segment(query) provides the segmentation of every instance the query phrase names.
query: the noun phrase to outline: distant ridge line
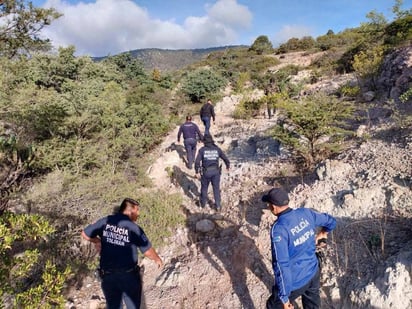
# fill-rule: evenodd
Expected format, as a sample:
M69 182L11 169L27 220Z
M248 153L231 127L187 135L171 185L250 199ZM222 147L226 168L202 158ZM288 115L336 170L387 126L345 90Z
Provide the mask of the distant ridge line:
M129 53L134 57L140 59L145 69L148 70L158 69L161 71L173 71L181 69L189 65L201 60L213 52L221 51L229 49L248 48L250 47L246 45L230 45L224 46L206 48L186 49L172 49L150 48L145 48L126 51L115 55L111 55L103 57L93 57L93 61L101 61L108 57Z

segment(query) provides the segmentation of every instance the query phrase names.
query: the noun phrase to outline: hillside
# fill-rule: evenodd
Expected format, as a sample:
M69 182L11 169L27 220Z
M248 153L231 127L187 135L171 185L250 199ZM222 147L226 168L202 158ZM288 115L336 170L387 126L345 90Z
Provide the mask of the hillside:
M157 159L147 172L155 184L155 188L181 194L183 198L181 208L186 217L186 224L174 231L173 235L159 251L165 262L165 268L159 271L151 261L143 259L145 308L165 309L174 308L240 308L264 308L273 278L270 260L269 228L275 219L260 201L261 195L274 185L281 185L290 191L292 207L310 207L333 214L338 219L338 229L330 236L322 271L322 308L411 308L412 290L411 278L412 256L412 208L411 174L412 166L412 138L409 131L393 130L390 118L379 115L371 118L368 126L360 125L357 131L360 136L368 136L334 159L323 162L310 177L302 179L290 160L290 152L263 133L278 122L277 116L267 119L264 111L254 119L238 121L232 118L233 109L239 104L243 95L234 95L227 88L226 96L216 104L217 120L211 129L217 142L226 152L232 162L232 169L222 177L223 212L219 214L208 208L200 209L196 204L200 186L199 181L193 177L193 171L186 168L182 159L184 152L182 145L175 144L177 128L169 134L152 154ZM94 277L87 277L79 289L73 289L66 308L102 308L104 301L98 282ZM303 53L282 57L280 66L298 61L305 63ZM323 80L313 87L327 87L339 81ZM372 109L380 109L380 102L364 102ZM264 94L254 91L246 95L258 97ZM168 177L166 168L173 169L173 178ZM412 59L412 47L406 54ZM405 70L412 69L409 63ZM200 119L195 120L200 126Z
M248 46L219 46L221 47L216 47L200 49L186 49L174 50L153 48L139 49L129 51L124 53L130 53L134 57L140 60L146 70L150 71L156 68L163 72L168 72L182 69L196 62L198 62L207 57L210 53L230 49L246 48ZM102 60L106 57L96 57L95 60L98 61Z

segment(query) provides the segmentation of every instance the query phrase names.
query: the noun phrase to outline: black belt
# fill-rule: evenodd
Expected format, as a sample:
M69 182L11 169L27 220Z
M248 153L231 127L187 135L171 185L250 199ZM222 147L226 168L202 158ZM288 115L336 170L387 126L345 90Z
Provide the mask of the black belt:
M99 269L99 274L102 276L110 274L121 273L127 273L136 271L137 273L140 269L140 267L138 265L134 266L135 267L124 269L126 268L116 269Z

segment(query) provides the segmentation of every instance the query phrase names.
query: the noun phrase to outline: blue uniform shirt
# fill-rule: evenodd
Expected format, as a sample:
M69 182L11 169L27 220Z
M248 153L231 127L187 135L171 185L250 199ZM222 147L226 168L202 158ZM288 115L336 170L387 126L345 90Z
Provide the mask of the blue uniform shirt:
M285 303L289 300L289 296L292 291L300 288L310 281L318 270L318 261L315 253L316 249L315 239L317 227L322 227L328 232L334 229L336 225L336 220L331 216L325 213L319 213L313 210L305 208L301 208L293 210L289 208L279 214L278 218L273 225L271 229L272 264L275 276L275 282L278 288L280 300Z
M84 230L85 234L91 238L100 237L101 241L100 268L104 270L129 269L135 267L138 261L137 251L138 247L142 254L151 248L151 244L144 232L140 227L129 219L129 217L119 212L118 214L107 216L88 226Z
M200 140L204 138L203 137L200 131L198 126L194 123L189 121L187 121L179 127L179 129L177 139L179 143L182 133L184 139L192 138L194 139L199 138Z

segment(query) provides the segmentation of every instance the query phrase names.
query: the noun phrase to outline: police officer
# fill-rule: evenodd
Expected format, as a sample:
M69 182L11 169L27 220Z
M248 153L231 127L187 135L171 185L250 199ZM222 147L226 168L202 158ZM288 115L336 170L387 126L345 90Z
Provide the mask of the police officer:
M100 266L101 286L106 299L107 309L117 309L122 307L122 296L128 309L133 308L140 308L142 289L142 285L139 272L137 248L147 257L156 262L159 268L163 265L162 261L148 239L144 232L135 222L139 216L139 203L133 199L127 198L122 202L118 213L103 218L85 228L81 234L83 238L93 243L100 254Z
M180 126L177 137L177 141L180 142L181 135L183 134L184 144L186 150L187 160L187 167L191 170L195 158L197 145L198 140L202 140L204 138L200 132L199 128L196 124L192 122L192 117L188 115L186 118L186 122Z
M208 99L206 103L201 107L200 113L200 117L205 127L205 130L204 135L210 135L211 118L212 119L214 123L215 119L215 116L214 107L210 99Z
M272 264L274 273L275 281L270 298L267 301L266 309L278 309L294 308L292 302L301 295L302 303L304 309L314 309L320 307L320 297L319 293L320 285L320 268L316 253L316 245L320 240L325 243L328 233L336 227L336 219L325 213L319 213L313 210L307 208L289 209L289 198L287 193L281 188L272 188L269 192L262 197L262 201L267 203L269 209L277 218L271 229ZM319 226L321 229L318 235L316 230Z
M209 135L205 135L203 140L204 146L199 151L195 161L195 171L197 176L201 171L201 185L200 206L203 207L206 205L208 188L210 181L212 184L214 197L215 201L216 208L219 212L221 209L220 182L221 169L219 165L219 157L225 162L225 164L228 171L230 167L230 161L220 148L214 144L213 138Z

